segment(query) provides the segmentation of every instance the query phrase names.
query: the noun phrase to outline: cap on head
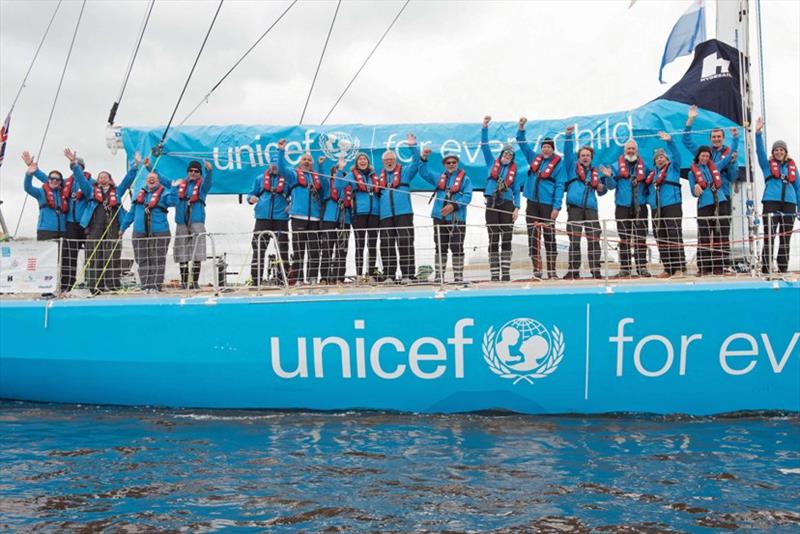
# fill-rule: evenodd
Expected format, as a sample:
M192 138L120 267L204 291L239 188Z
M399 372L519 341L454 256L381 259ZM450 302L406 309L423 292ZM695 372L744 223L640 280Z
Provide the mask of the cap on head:
M782 140L778 140L773 143L771 151L772 152L779 148L783 148L785 150L784 151L788 152L788 147L786 142Z
M202 171L202 167L199 161L194 160L196 161L192 161L188 164L187 171L187 172L193 169L194 169L200 172Z
M442 162L445 163L449 160L455 160L457 164L460 160L459 155L453 152L448 152L450 153L445 154L442 159Z
M541 142L541 146L544 147L545 145L549 145L554 151L555 149L554 141L551 137L547 137Z

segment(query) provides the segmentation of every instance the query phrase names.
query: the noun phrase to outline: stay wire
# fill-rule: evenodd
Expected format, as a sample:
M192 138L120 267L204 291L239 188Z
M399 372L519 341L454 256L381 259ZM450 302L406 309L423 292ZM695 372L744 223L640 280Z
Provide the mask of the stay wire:
M211 95L223 82L256 47L270 32L291 9L296 4L298 0L293 0L292 2L264 32L250 47L219 80L211 89L198 103L183 119L179 124L178 127L182 126L199 108L203 103L208 101L208 99Z
M13 112L15 106L19 99L38 56L61 5L62 0L59 1L48 24L27 71L21 83L17 93L12 103L9 113Z
M87 0L83 0L75 28L62 71L57 89L50 112L39 149L33 157L41 156L42 151L46 140L54 113L63 83L66 72L78 32ZM13 237L16 238L25 209L29 195L26 194L14 232Z
M159 143L159 147L162 145L167 135L186 90L206 44L222 6L225 0L220 0L219 4L199 50L183 88L177 101L170 118Z
M115 118L118 108L121 103L124 93L132 71L151 14L156 0L150 0L150 4L146 12L142 23L140 27L138 38L127 67L121 88L117 98L113 105L109 114L108 121L109 126L113 126Z
M401 8L368 56L366 58L331 108L325 117L321 122L320 125L324 125L347 92L357 78L372 56L378 48L410 2L410 0L406 0Z
M329 41L341 4L341 0L339 0L337 4L323 47L312 81L301 115L298 125L302 125L307 109L323 60Z

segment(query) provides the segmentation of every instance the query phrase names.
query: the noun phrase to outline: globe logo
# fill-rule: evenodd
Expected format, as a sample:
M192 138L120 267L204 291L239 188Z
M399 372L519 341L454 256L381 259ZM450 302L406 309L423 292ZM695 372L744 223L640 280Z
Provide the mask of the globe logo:
M319 144L324 155L329 159L334 160L338 160L340 156L344 156L345 161L350 161L356 158L360 145L360 140L345 132L335 131L319 134Z
M496 330L491 325L484 336L483 343L484 359L492 372L504 378L513 379L515 384L522 380L532 384L534 379L544 378L556 370L564 355L565 345L562 332L555 326L550 332L542 323L530 318L517 318L507 322Z

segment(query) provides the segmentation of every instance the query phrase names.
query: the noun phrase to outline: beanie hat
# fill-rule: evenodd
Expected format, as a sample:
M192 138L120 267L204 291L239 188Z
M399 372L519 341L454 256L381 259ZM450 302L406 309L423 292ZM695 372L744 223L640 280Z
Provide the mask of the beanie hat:
M663 156L669 160L669 157L666 152L663 148L658 148L654 150L653 160L655 161L655 159L659 156Z
M202 168L201 163L195 160L190 162L187 168L187 172L193 169L195 169L202 172Z
M502 157L502 154L506 152L510 152L512 159L513 160L515 156L515 152L514 147L510 144L504 144L502 147L500 154Z
M455 152L451 151L446 152L448 153L443 154L442 160L443 164L446 160L451 159L455 159L457 162L461 160L460 159L459 155Z
M778 140L773 143L772 147L771 152L773 152L778 148L782 148L785 150L784 151L788 152L788 148L786 142L782 140Z
M546 137L541 143L541 146L550 145L550 146L554 151L555 149L554 140L550 137Z

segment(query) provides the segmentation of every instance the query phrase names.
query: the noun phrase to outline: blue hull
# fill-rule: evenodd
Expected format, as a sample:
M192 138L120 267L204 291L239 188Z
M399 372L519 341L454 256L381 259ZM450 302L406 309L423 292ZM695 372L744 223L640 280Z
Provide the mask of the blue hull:
M318 296L151 298L0 302L0 398L50 402L185 407L336 410L367 409L419 412L460 412L497 409L536 414L630 412L708 414L744 410L800 410L800 282L738 282L635 285L608 291L599 287L473 289L438 293L429 290Z

